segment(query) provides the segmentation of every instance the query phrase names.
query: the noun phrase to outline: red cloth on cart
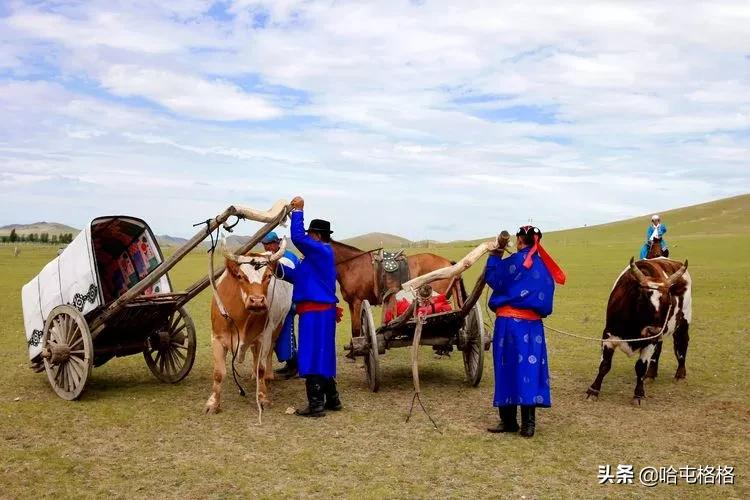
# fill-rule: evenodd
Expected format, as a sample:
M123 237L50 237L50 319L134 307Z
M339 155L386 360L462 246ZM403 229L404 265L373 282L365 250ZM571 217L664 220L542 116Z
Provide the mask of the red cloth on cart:
M446 298L445 294L440 294L430 298L430 304L417 308L416 315L419 316L423 316L443 312L447 312L453 310L451 303ZM406 297L396 302L396 312L395 317L392 311L386 311L385 316L385 322L388 323L397 317L405 313L409 308L411 303Z

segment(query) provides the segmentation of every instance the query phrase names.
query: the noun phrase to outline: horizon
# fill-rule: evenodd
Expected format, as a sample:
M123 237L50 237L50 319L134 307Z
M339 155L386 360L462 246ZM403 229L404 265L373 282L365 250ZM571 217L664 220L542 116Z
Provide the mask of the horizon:
M577 2L561 9L555 1L526 4L389 0L372 4L293 0L157 2L56 2L11 0L0 5L0 121L0 190L4 195L0 226L24 220L48 220L63 212L69 224L77 227L102 214L125 213L145 219L160 233L188 237L194 224L236 203L266 210L277 200L305 196L309 217L330 219L338 235L355 235L383 229L418 240L466 240L492 231L506 221L510 227L532 220L547 232L597 224L743 194L750 182L750 6L741 2L663 2L653 5L612 2Z
M439 244L466 241L473 241L492 237L490 235L456 239L450 240L414 239L407 235L398 234L380 230L375 230L340 238L339 242L377 234L405 239L411 243L434 242ZM634 220L643 217L649 217L652 213L642 214L596 224L589 224L545 231L545 233L553 233L620 223ZM82 229L64 222L56 221L37 221L29 223L11 223L0 226L0 230L7 230L11 226L30 226L42 224L54 224L63 225L78 232ZM664 213L686 209L719 202L750 195L750 191L739 195L713 200L697 204L674 207L660 211ZM155 236L160 237L189 239L198 232L192 233L185 236L155 230L146 218L145 219ZM226 237L234 237L244 238L252 235L253 231L242 234L236 232L228 233ZM275 231L282 235L286 235L287 231L279 226Z

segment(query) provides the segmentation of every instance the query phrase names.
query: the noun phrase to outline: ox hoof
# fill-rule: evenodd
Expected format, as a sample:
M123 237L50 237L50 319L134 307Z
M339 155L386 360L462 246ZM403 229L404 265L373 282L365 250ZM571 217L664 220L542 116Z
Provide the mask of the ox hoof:
M645 398L645 396L640 396L642 397L636 396L632 398L632 404L639 407L643 405L643 401Z
M593 402L599 401L598 400L600 392L601 391L590 388L586 391L586 399Z
M673 383L677 384L680 383L685 382L685 377L683 376L681 377L677 376L673 379Z
M219 406L217 405L207 405L204 410L204 414L209 415L218 414L221 410Z

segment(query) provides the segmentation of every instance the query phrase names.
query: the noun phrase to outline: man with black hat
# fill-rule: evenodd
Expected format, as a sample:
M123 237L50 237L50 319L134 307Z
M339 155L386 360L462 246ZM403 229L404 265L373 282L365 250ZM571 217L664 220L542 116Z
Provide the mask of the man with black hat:
M340 309L336 307L338 300L336 296L336 272L334 254L330 244L330 222L318 219L312 220L306 233L304 226L304 199L296 196L291 202L291 240L304 257L297 267L277 266L277 276L294 284L293 298L298 316L299 339L298 362L299 375L305 379L308 407L296 411L297 416L320 417L325 415L325 410L341 410L342 406L336 386L336 360L335 331Z
M499 408L500 424L487 430L494 433L519 431L517 420L517 405L521 406L521 423L520 434L525 437L533 437L535 430L535 407L551 407L549 371L542 318L552 313L555 283L564 284L566 276L541 245L542 232L534 226L522 226L517 233L517 252L505 259L497 251L488 257L485 274L486 283L493 289L489 305L496 314L493 343L495 382L494 405Z
M282 329L276 341L274 349L279 362L285 363L285 367L274 370L274 375L286 379L294 378L298 374L296 344L294 334L294 318L296 314L295 304L292 304L283 324ZM261 240L264 250L274 254L280 250L281 239L276 232L271 231ZM296 268L299 264L299 258L289 250L285 250L283 257L279 261L281 264L291 268Z

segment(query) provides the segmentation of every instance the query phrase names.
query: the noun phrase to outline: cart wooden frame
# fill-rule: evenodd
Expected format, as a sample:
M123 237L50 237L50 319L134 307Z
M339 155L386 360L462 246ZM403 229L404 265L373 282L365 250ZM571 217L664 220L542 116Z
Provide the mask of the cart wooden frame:
M478 386L482 378L484 362L484 352L490 349L490 340L485 330L481 307L478 301L484 287L483 274L469 297L464 297L452 287L448 297L452 302L455 310L423 316L423 323L419 345L454 347L462 353L466 382L473 387ZM405 313L380 327L375 327L372 307L366 299L362 305L360 319L362 336L353 338L347 349L351 355L364 357L365 371L368 386L372 392L377 392L381 384L380 358L388 349L412 345L417 324L415 300Z
M360 317L351 321L360 320L362 335L353 338L346 348L352 357L364 356L365 372L368 386L373 393L379 390L381 382L380 357L390 348L410 346L414 344L418 321L415 315L417 308L416 292L420 287L441 279L452 279L446 297L453 302L454 310L421 317L421 331L418 339L420 345L455 347L462 353L466 381L473 387L478 386L482 378L484 362L484 352L490 349L491 337L485 330L481 307L479 300L486 284L483 270L468 297L462 295L457 281L463 272L474 264L486 252L505 252L511 235L506 231L502 231L495 240L482 243L458 262L449 267L433 271L403 284L403 289L411 293L414 299L406 312L389 322L382 321L382 325L376 329L371 306L367 300L363 301ZM382 318L386 319L384 307Z

